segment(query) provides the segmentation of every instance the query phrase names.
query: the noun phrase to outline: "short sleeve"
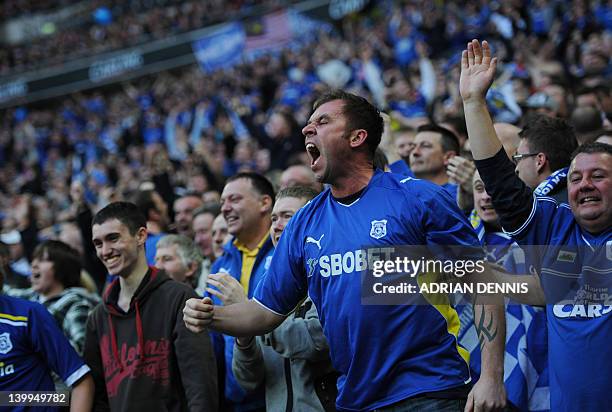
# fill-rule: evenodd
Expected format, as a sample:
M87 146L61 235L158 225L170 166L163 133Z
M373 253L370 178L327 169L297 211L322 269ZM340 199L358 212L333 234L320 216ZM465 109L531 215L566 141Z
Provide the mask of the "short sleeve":
M445 189L439 188L434 189L424 190L422 195L418 195L422 203L421 208L422 218L421 222L424 227L427 245L473 246L480 250L481 244L475 231L463 213Z
M29 324L29 333L34 350L44 358L49 366L68 386L72 386L86 374L89 372L89 368L78 355L72 346L57 325L56 321L43 306L37 304L32 306Z
M285 316L292 312L295 308L307 295L307 281L303 263L302 245L300 239L296 234L296 230L299 225L299 220L302 215L303 209L291 219L281 237L273 256L268 270L257 287L253 296L256 301L274 313Z

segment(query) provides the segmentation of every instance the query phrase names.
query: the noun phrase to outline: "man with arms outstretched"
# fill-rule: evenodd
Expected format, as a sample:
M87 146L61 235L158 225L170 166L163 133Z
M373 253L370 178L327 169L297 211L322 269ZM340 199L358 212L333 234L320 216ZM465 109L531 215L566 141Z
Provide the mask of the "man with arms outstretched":
M291 219L280 240L266 275L249 301L223 307L213 306L209 300L189 300L184 310L184 320L190 329L198 331L207 326L235 336L258 335L274 329L308 294L316 306L330 349L333 366L339 371L337 409L345 411L430 409L440 411L460 411L465 404L470 380L466 353L456 343L458 320L455 310L449 306L416 305L408 306L363 305L361 301L361 273L368 264L362 246L386 247L397 245L436 245L440 244L479 245L475 234L452 200L440 187L427 182L373 170L373 158L383 130L383 121L378 110L363 98L340 91L333 91L322 96L314 105L314 111L303 131L312 169L319 181L332 186L306 205ZM504 334L503 306L484 306L477 317L486 316L490 330L481 331L484 337L482 376L469 394L467 410L494 410L505 404L502 366Z

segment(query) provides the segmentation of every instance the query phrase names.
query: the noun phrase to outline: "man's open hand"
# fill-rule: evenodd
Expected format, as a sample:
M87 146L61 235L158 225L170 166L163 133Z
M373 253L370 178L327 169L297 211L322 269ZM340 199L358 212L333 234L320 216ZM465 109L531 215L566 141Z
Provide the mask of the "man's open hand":
M468 193L472 193L472 180L476 169L474 163L469 159L459 156L454 156L449 161L447 168L447 174L451 183L460 185L463 190Z
M460 93L464 102L468 102L472 100L484 100L486 94L494 79L497 62L497 58L491 58L491 51L488 42L484 41L481 46L478 40L472 40L468 45L467 49L462 52L461 64L460 87Z

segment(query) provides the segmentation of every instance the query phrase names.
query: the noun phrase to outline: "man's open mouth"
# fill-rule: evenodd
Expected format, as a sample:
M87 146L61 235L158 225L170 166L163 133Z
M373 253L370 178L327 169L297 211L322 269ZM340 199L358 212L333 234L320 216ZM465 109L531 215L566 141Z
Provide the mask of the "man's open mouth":
M320 152L316 146L312 143L308 143L306 146L307 153L310 155L311 159L311 166L314 165L319 158L320 156Z
M104 260L105 264L111 266L118 262L120 258L120 256L114 255L116 256L112 256L108 258L107 258Z
M582 205L583 204L591 203L600 201L600 198L595 196L586 196L588 197L584 197L579 200L578 203Z

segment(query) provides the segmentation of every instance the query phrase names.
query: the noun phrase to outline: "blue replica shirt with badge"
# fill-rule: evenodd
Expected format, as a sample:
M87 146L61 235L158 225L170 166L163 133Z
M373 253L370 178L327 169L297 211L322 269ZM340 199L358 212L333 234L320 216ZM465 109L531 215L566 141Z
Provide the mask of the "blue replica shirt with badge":
M612 228L598 235L592 235L580 228L567 204L558 205L554 199L541 197L534 200L533 213L523 226L510 234L522 245L551 245L541 254L541 283L548 300L553 299L547 308L550 373L551 409L555 411L594 411L605 410L612 405L612 387L609 381L612 364L609 348L612 341L612 301L596 297L610 294L612 279ZM558 299L567 292L566 299Z
M548 346L551 411L596 411L609 410L612 403L612 387L610 383L610 374L612 370L612 357L609 350L612 339L612 305L610 301L612 278L612 227L604 228L604 232L594 235L582 229L577 223L569 206L563 203L559 204L552 198L533 196L531 192L514 173L514 166L501 149L493 158L476 161L477 167L494 204L506 233L510 235L523 247L529 247L530 254L537 258L535 266L541 274L541 282L547 301Z
M69 387L73 385L89 372L89 368L78 355L57 325L54 319L46 309L40 304L0 294L0 391L55 391L55 386L49 371L53 370ZM30 410L25 407L0 407L0 410L21 411ZM48 411L57 411L58 407L37 407L37 410Z
M284 315L290 313L307 294L315 303L330 349L333 366L339 372L337 408L343 411L364 411L383 407L417 395L461 387L470 382L468 353L457 344L459 321L456 311L448 305L363 305L361 299L361 276L368 264L363 247L382 248L395 245L479 245L476 235L465 217L445 190L433 183L377 171L358 199L347 205L338 202L327 190L307 204L291 219L278 245L267 273L255 292L254 299L269 310Z

